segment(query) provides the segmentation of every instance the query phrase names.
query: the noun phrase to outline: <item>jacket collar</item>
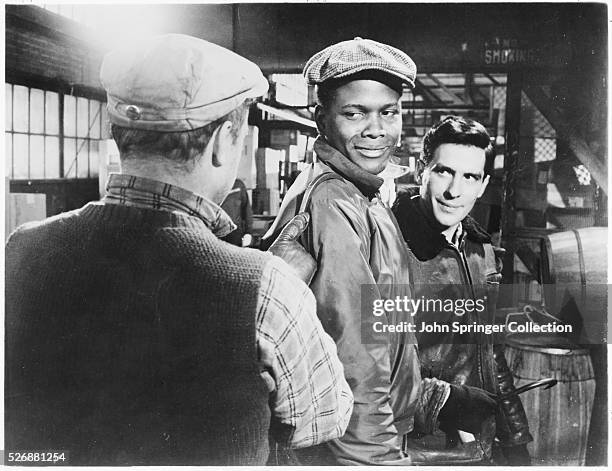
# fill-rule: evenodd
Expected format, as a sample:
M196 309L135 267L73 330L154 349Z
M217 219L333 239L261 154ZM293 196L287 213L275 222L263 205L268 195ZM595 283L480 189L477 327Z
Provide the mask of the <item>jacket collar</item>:
M404 238L415 256L422 261L433 259L446 247L451 245L425 212L421 203L418 188L412 188L407 191L399 194L393 208ZM469 215L461 223L463 230L463 238L480 244L491 243L490 235Z
M355 185L363 194L369 198L373 197L382 185L384 181L383 179L366 171L351 161L345 156L329 144L319 135L314 144L314 150L318 158L324 162L343 177Z

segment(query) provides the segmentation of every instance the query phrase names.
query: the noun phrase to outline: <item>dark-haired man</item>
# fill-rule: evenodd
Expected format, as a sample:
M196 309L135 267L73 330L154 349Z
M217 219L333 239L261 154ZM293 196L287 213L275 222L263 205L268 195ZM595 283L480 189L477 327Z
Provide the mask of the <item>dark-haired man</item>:
M409 262L411 281L414 285L416 298L460 301L473 309L462 308L452 312L419 312L416 317L417 324L438 322L450 325L455 322L468 326L474 323L492 324L494 320L496 294L500 279L499 267L489 235L468 215L479 197L484 193L489 180L487 161L492 151L489 134L481 123L452 115L434 126L424 137L422 154L417 170L419 190L398 195L393 208L403 235L411 251ZM491 335L475 333L459 334L452 331L448 333L417 333L423 376L440 378L455 384L464 384L483 388L495 394L505 394L515 389L501 346L493 345ZM529 464L529 458L525 444L532 440L520 399L515 395L500 402L497 417L497 437L509 464ZM457 429L443 422L440 427L447 432L447 437L441 438L441 446L446 447L449 441L458 441ZM492 446L493 428L487 437L486 430L476 436L487 455ZM477 461L483 458L480 447L474 446L473 460ZM431 439L427 443L433 450L436 441Z
M235 227L219 205L234 183L247 126L248 101L265 93L268 85L258 66L226 49L194 37L173 34L152 38L107 54L101 68L101 81L106 89L113 136L120 152L122 174L111 174L103 200L41 222L25 225L12 234L7 244L6 281L6 450L65 451L65 465L265 465L269 454L268 436L290 447L311 446L343 435L352 410L352 394L345 381L335 346L316 319L314 295L281 259L260 251L239 248L218 240ZM283 236L283 242L300 233L306 221L298 219Z
M385 169L401 135L401 97L404 84L410 87L414 85L416 66L409 56L394 47L371 40L356 38L330 46L311 57L305 66L304 73L308 83L316 86L318 102L314 112L319 134L314 146L316 161L299 175L285 197L278 217L269 234L274 234L296 213L306 197L311 218L305 244L319 265L311 286L317 300L317 313L325 329L336 342L345 373L355 397L354 412L345 435L313 449L300 450L299 458L303 464L331 464L362 465L423 463L420 456L402 448L403 436L412 430L431 431L439 419L445 418L473 431L494 411L495 403L483 391L450 385L433 377L421 381L414 335L409 332L388 333L377 339L372 339L367 308L373 301L411 295L408 286L408 253L392 213L378 195L384 179L377 175ZM406 319L405 314L394 308L380 322L395 325ZM468 413L456 414L457 407Z

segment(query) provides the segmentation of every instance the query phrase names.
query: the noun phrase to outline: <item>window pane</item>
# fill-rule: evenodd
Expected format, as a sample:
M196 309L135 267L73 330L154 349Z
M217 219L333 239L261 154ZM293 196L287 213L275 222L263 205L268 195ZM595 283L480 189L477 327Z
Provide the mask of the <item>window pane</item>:
M32 135L30 138L30 178L35 179L42 179L45 177L44 146L44 137L40 136Z
M75 139L71 138L64 138L64 178L76 178L76 156Z
M77 137L87 137L89 134L89 116L88 112L89 108L88 104L88 100L83 98L77 98Z
M90 124L90 136L93 138L99 139L101 134L100 133L100 109L101 107L99 102L92 100L89 102Z
M89 156L88 141L84 139L77 139L77 178L88 178L89 174Z
M76 98L72 96L66 95L64 97L64 132L66 136L76 136Z
M13 157L14 173L13 178L18 179L28 179L28 136L23 134L15 134L13 143L14 149L14 159Z
M45 137L45 178L59 178L59 138L55 137Z
M99 173L99 147L100 141L92 140L90 143L89 167L90 171L90 177L98 177Z
M12 130L12 86L9 84L5 84L5 130Z
M46 134L59 135L59 117L58 102L59 98L57 93L53 92L46 92L46 108L45 112L46 126Z
M5 167L6 171L5 175L12 179L12 133L5 133Z
M44 101L44 91L36 89L31 89L30 94L30 133L44 133L44 118L45 114Z
M17 131L28 132L28 113L29 109L28 102L28 90L26 87L14 85L13 120L14 130Z

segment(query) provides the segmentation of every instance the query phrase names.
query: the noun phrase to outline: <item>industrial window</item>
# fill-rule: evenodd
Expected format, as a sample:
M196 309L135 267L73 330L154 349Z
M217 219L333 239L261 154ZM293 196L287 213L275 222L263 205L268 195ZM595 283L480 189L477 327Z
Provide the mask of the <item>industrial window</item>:
M13 84L5 84L6 110L5 108L6 174L12 179L93 178L98 177L99 144L102 138L102 128L104 107L102 102Z
M97 101L65 95L64 100L64 177L69 178L86 178L98 176L99 143L101 138L101 119L103 104Z

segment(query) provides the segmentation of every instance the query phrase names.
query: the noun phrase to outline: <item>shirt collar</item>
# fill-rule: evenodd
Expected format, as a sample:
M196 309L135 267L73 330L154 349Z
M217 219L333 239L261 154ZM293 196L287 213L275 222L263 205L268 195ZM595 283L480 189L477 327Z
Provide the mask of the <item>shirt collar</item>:
M341 153L330 145L319 135L314 144L314 150L318 158L324 162L342 176L352 183L365 195L371 198L377 193L384 181L381 177L371 174L354 163Z
M207 198L177 186L151 179L124 174L111 173L108 179L106 187L106 194L103 201L107 203L184 213L202 220L207 227L218 237L224 237L237 228L223 208Z
M459 248L464 237L464 233L462 225L462 223L460 222L453 233L452 237L450 239L445 236L445 237L450 244L455 246L455 247Z

